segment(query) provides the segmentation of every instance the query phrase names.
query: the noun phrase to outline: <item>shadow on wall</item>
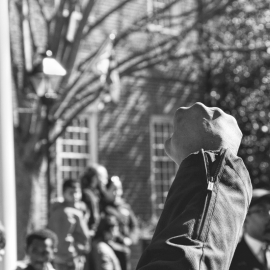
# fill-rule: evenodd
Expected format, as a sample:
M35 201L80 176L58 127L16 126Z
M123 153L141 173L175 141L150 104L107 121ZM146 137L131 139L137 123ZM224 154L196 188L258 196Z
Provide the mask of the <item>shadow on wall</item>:
M146 80L143 76L123 79L122 94L119 104L107 104L104 110L100 112L99 119L99 162L105 165L110 174L119 176L123 182L125 192L125 196L134 209L135 213L145 220L149 220L152 214L151 203L151 187L150 183L151 169L150 121L152 115L173 115L175 111L179 106L188 105L191 100L192 89L188 87L184 88L182 84L178 81L161 80L161 77L157 79L158 73L155 79Z

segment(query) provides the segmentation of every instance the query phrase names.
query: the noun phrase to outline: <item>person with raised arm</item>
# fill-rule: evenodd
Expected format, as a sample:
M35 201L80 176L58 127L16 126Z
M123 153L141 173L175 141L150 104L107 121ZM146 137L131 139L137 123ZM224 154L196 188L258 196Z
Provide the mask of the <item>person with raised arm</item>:
M179 107L174 116L174 132L165 144L165 150L169 157L176 162L179 167L175 178L171 186L160 218L151 242L142 255L137 266L137 270L186 270L228 270L241 233L242 228L252 196L252 188L249 174L241 158L236 155L242 138L242 134L234 117L215 107L208 107L201 103L196 103L190 107Z

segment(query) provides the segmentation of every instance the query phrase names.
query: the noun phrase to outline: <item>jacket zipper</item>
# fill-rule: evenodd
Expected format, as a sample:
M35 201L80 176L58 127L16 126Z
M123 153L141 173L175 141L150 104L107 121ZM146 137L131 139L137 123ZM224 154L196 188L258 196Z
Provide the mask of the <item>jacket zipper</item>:
M208 181L207 186L206 195L204 203L203 211L199 225L197 231L197 238L203 241L205 240L201 239L204 227L204 225L206 221L208 216L209 208L211 201L213 193L214 186L217 179L218 174L220 170L220 168L222 164L223 157L225 153L223 152L221 155L219 163L215 172L214 176L210 176L210 171L209 164L204 152L203 151L203 156L204 156L207 181Z
M214 185L214 179L212 176L208 182L207 191L213 191Z
M206 196L204 205L203 212L198 229L198 233L197 238L200 239L203 231L204 225L205 222L207 217L208 211L209 206L211 201L212 193L214 186L214 179L215 178L211 177L210 178L208 181L206 193Z

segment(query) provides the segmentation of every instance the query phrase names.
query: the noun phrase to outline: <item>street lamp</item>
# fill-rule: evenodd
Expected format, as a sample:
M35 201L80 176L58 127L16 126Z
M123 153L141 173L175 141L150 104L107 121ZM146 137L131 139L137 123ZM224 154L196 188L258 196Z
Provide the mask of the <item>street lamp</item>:
M44 57L42 61L43 82L44 86L42 91L41 89L41 101L45 108L45 113L46 135L45 140L46 138L46 148L47 168L46 172L47 188L47 213L49 214L50 201L51 189L50 164L51 160L49 140L49 134L51 122L49 116L49 111L55 100L58 96L52 88L51 83L51 77L66 76L66 71L58 61L52 57L52 53L49 49L46 53L46 57Z

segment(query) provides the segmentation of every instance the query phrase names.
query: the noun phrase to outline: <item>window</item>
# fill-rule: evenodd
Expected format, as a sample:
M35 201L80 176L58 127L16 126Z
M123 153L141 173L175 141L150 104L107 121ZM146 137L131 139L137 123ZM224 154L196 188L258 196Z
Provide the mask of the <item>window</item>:
M62 183L64 179L70 178L74 179L78 179L88 165L92 162L97 162L97 153L96 126L96 115L92 114L92 115L86 114L88 115L81 115L74 119L70 125L67 128L62 137L57 140L56 145L55 167L56 175L56 189L57 196L62 196Z
M154 116L151 120L150 126L151 146L151 169L152 191L152 197L153 207L154 213L158 216L161 214L169 188L174 178L176 171L176 165L166 154L164 148L164 143L169 136L171 135L172 131L172 125L171 121L172 117Z
M148 0L147 5L149 16L156 15L154 20L148 25L148 30L152 32L156 32L168 35L178 36L182 27L184 22L184 26L188 20L191 24L194 20L189 16L183 14L189 12L193 9L194 5L194 0L183 0L173 4L174 0ZM172 4L166 10L161 10L170 4Z
M159 25L165 28L170 28L171 26L171 9L168 9L166 10L158 15L157 15L157 19L153 22L154 24ZM149 5L151 13L153 14L158 14L159 11L172 1L170 0L151 0Z

